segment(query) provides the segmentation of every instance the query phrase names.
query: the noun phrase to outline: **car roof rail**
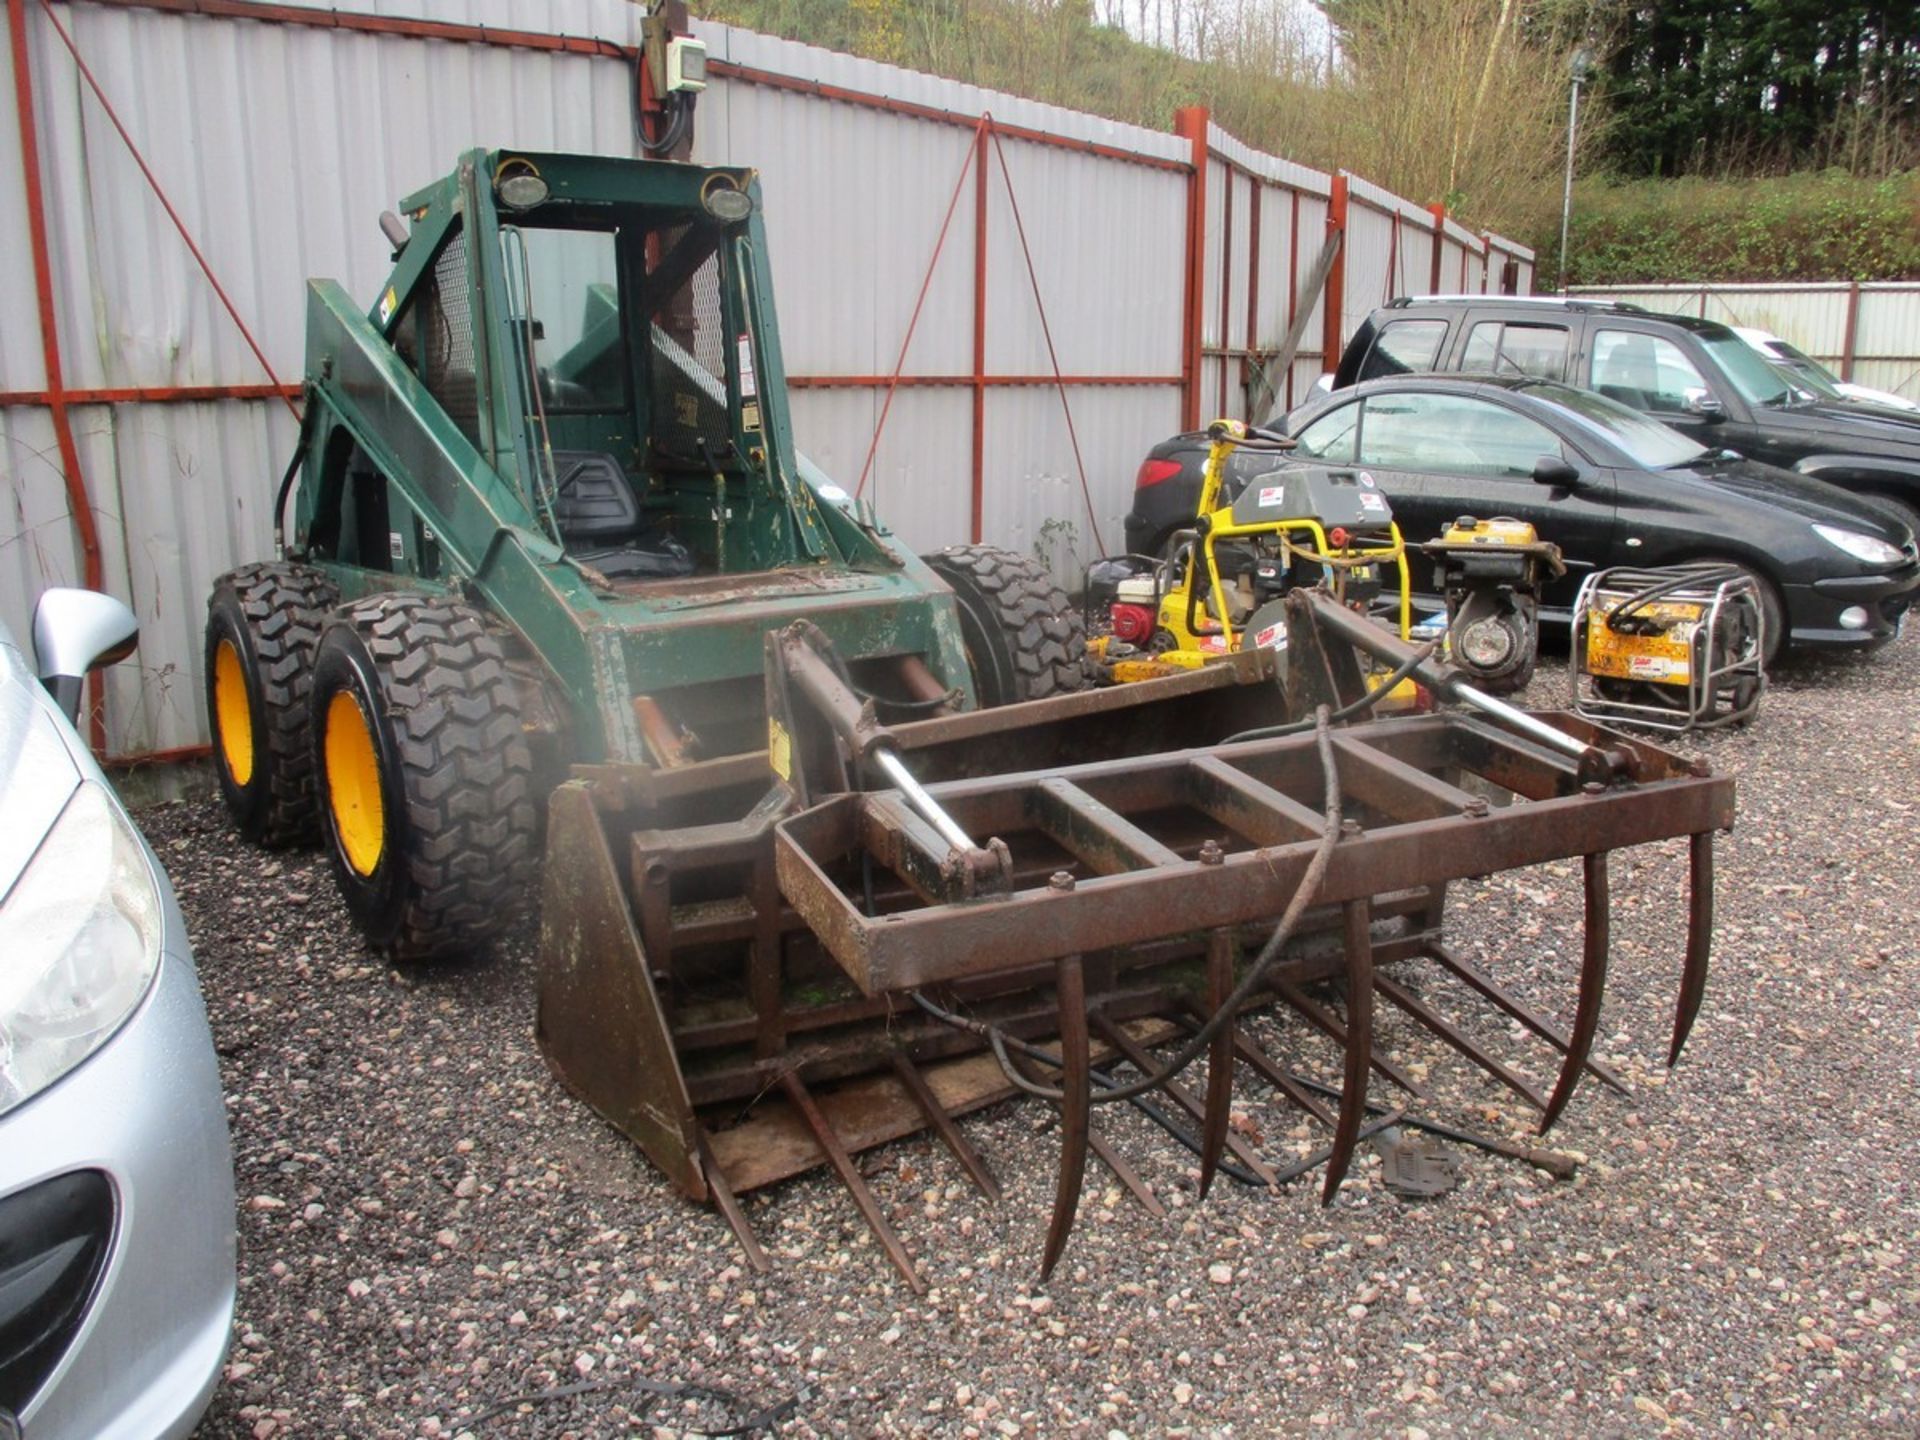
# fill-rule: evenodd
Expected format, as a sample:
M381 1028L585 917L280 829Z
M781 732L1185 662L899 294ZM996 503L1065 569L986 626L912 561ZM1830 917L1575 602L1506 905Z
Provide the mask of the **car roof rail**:
M1403 309L1425 303L1468 303L1498 305L1502 304L1549 307L1580 311L1607 311L1646 314L1645 308L1632 302L1545 295L1523 295L1452 293L1393 297L1384 308Z

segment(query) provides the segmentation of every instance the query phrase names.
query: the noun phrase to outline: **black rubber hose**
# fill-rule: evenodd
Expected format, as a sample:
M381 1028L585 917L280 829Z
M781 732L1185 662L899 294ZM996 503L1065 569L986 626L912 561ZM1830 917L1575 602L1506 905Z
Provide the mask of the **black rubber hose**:
M1364 713L1379 703L1420 665L1433 656L1439 647L1437 641L1423 647L1382 679L1380 683L1357 700L1328 713L1329 722L1340 722ZM1225 744L1282 737L1306 732L1314 726L1317 716L1236 733L1219 742Z
M1607 616L1608 628L1622 634L1619 622L1628 618L1661 597L1691 585L1712 584L1717 585L1740 575L1741 567L1711 565L1689 569L1640 590L1615 607Z

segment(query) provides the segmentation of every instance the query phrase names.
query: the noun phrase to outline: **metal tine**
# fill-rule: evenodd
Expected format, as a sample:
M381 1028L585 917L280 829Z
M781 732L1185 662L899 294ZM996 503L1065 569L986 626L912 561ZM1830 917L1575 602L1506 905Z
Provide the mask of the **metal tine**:
M1156 1067L1152 1055L1121 1028L1103 1016L1096 1016L1095 1021L1103 1037L1117 1049L1125 1059L1144 1075L1151 1075ZM1273 1187L1272 1170L1245 1143L1229 1131L1224 1138L1225 1145L1235 1157L1259 1178L1260 1183ZM1205 1123L1207 1110L1190 1090L1178 1081L1170 1079L1159 1087L1192 1117ZM1231 1066L1226 1070L1230 1078Z
M1713 924L1713 893L1714 871L1713 835L1711 831L1695 833L1690 838L1690 887L1687 943L1680 994L1678 999L1668 1065L1673 1067L1683 1050L1702 1003L1708 976L1708 962Z
M1312 1024L1344 1049L1346 1042L1346 1026L1289 981L1277 980L1274 985L1275 993ZM1372 1068L1392 1084L1422 1100L1431 1101L1432 1095L1396 1063L1385 1056L1375 1053L1371 1059Z
M723 1170L711 1153L704 1130L697 1137L698 1152L702 1170L718 1207L742 1248L749 1266L754 1271L764 1273L770 1270L770 1264L752 1229L744 1211L726 1179Z
M1075 1219L1085 1171L1089 1140L1091 1100L1090 1045L1083 964L1078 954L1061 957L1055 971L1062 1069L1060 1074L1062 1155L1054 1206L1042 1258L1041 1279L1046 1280L1058 1262Z
M945 1110L923 1076L905 1053L895 1050L891 1057L895 1072L932 1127L980 1191L994 1204L999 1204L1003 1198L1002 1188L977 1151L960 1131L952 1116Z
M1585 902L1583 956L1575 1018L1569 1046L1558 1081L1536 1132L1544 1136L1554 1124L1575 1091L1598 1027L1609 956L1610 932L1610 909L1607 852L1602 851L1584 856Z
M1370 902L1363 898L1343 904L1347 991L1347 1034L1343 1085L1338 1115L1322 1193L1322 1205L1331 1205L1347 1172L1365 1119L1373 1033L1373 977Z
M1201 1170L1198 1189L1201 1199L1206 1199L1230 1132L1235 1026L1227 1023L1217 1031L1209 1048L1208 1075L1202 1131ZM1231 929L1219 928L1209 932L1207 958L1208 1006L1216 1012L1226 1004L1234 987L1235 940Z
M1429 957L1536 1035L1564 1054L1570 1044L1566 1033L1503 990L1490 978L1454 955L1442 945L1434 944L1426 950ZM1631 1099L1633 1094L1612 1068L1589 1056L1586 1066L1587 1072L1625 1098Z
M1374 987L1378 992L1436 1036L1537 1109L1545 1109L1546 1098L1520 1074L1482 1049L1462 1031L1412 992L1387 976L1375 976Z
M1090 1121L1088 1132L1089 1147L1148 1211L1158 1218L1165 1218L1168 1212L1139 1173ZM1155 1122L1181 1138L1174 1130L1172 1118L1143 1096L1134 1098L1133 1104L1147 1113ZM1011 1064L1032 1079L1036 1073L1030 1061L1015 1052L1010 1055ZM1088 1075L1101 1081L1103 1088L1111 1088L1116 1083L1105 1072L1090 1066Z
M1097 1128L1089 1127L1089 1142L1093 1151L1108 1167L1131 1193L1157 1218L1166 1218L1168 1212L1138 1172Z
M902 1243L881 1212L877 1202L856 1167L850 1154L795 1072L790 1070L781 1075L781 1085L787 1097L809 1128L841 1180L850 1192L859 1210L892 1262L916 1293L924 1293L926 1289Z

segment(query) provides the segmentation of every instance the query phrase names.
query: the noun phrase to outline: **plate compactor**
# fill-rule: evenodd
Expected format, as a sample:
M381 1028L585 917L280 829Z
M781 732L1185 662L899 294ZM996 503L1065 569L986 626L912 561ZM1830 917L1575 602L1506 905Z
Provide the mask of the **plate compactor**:
M209 600L205 670L216 767L235 822L265 844L318 838L367 941L402 963L469 954L509 920L539 871L538 1040L558 1077L637 1144L681 1193L719 1207L754 1265L767 1263L737 1197L822 1164L832 1166L909 1286L925 1282L851 1158L865 1148L929 1126L990 1194L998 1185L954 1117L1023 1090L1060 1109L1062 1153L1042 1272L1065 1246L1091 1150L1158 1203L1092 1116L1130 1097L1157 1108L1199 1151L1203 1188L1223 1168L1274 1183L1307 1167L1260 1155L1228 1125L1235 1078L1273 1086L1330 1127L1324 1194L1331 1200L1362 1133L1381 1124L1369 1077L1424 1093L1373 1038L1376 1001L1404 1010L1554 1120L1585 1073L1618 1083L1591 1054L1608 961L1608 853L1663 837L1692 837L1673 1059L1702 1000L1711 925L1711 836L1732 821L1732 783L1670 753L1564 714L1516 712L1311 586L1286 597L1289 667L1282 686L1266 651L1140 685L1088 687L1079 617L1030 559L978 546L917 559L794 451L758 186L751 170L479 150L382 221L396 253L392 276L363 311L330 281L312 283L302 430L275 512L281 557L222 576ZM1586 930L1568 1025L1542 1017L1452 952L1442 932L1449 881L1575 856L1584 868ZM1537 1086L1420 997L1415 966L1453 975L1535 1036L1555 1062L1551 1084ZM1340 1087L1294 1074L1252 1040L1242 1016L1276 1003L1333 1039L1343 1057ZM1365 659L1413 676L1459 709L1354 724Z

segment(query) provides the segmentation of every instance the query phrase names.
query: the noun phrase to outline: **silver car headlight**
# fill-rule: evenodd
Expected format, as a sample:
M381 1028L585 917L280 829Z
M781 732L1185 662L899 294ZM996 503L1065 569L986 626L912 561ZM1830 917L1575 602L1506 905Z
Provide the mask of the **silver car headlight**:
M1876 537L1815 522L1811 528L1821 538L1854 558L1873 565L1892 566L1900 564L1904 558L1902 551L1897 547Z
M137 835L115 801L99 783L88 780L77 788L0 907L0 1114L55 1082L97 1050L138 1006L158 969L162 939L161 899Z

